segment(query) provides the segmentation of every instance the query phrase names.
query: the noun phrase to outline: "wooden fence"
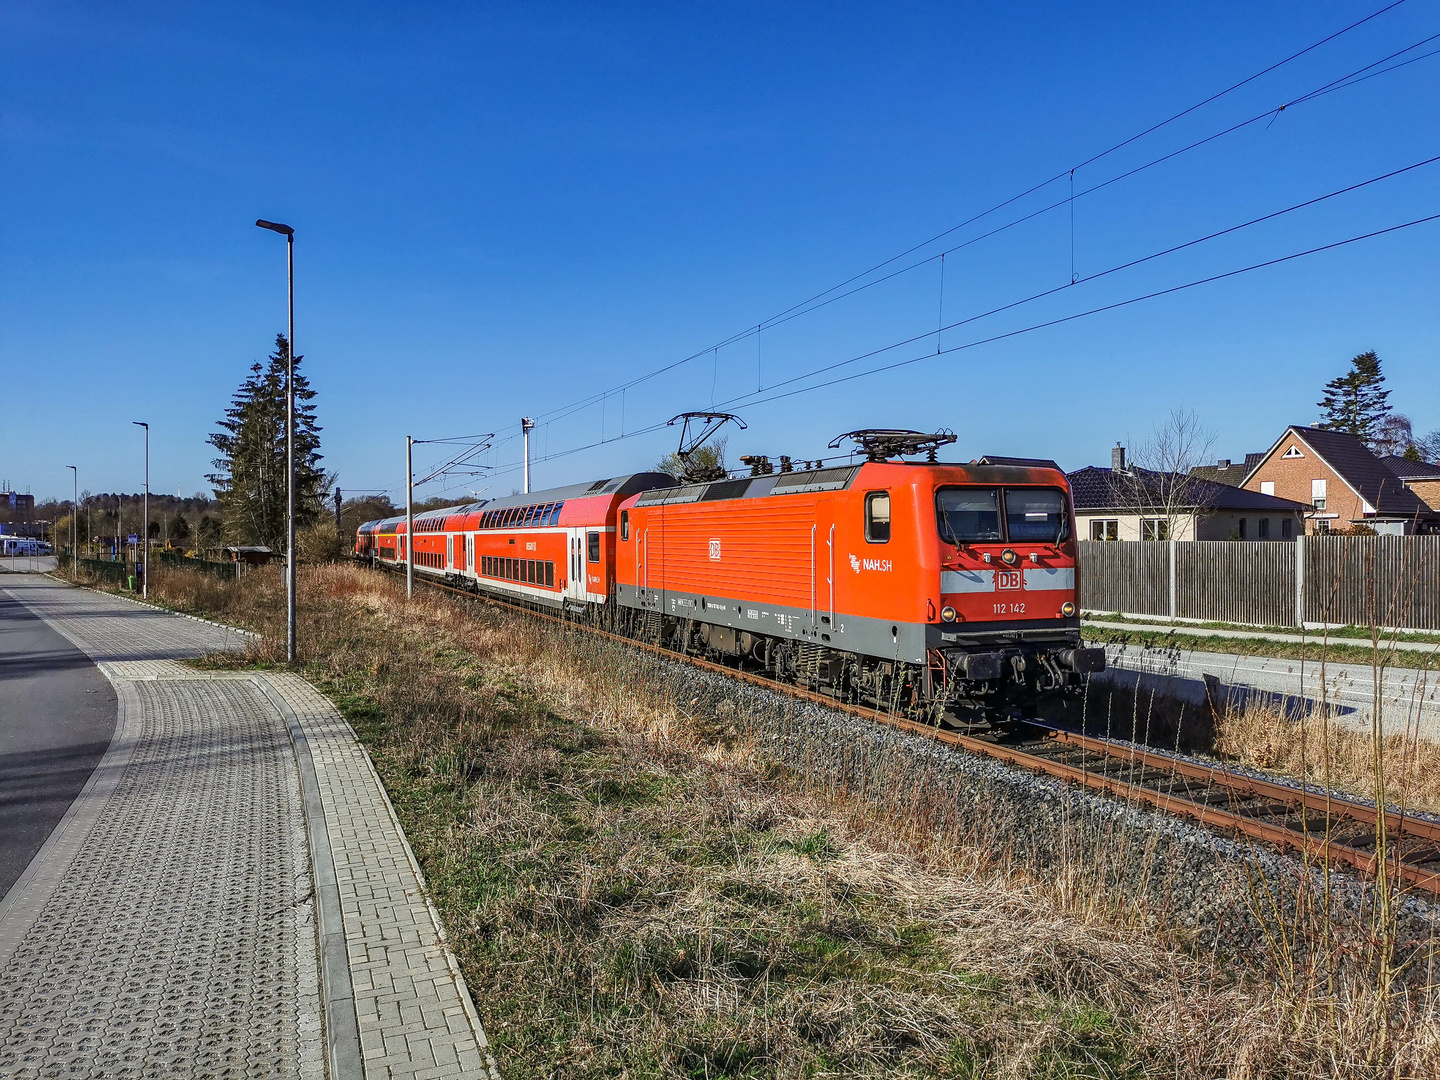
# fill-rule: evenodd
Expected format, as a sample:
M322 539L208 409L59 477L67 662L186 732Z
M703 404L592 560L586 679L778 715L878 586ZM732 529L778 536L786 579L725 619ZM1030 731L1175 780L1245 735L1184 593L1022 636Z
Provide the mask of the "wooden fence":
M1114 612L1271 626L1332 625L1378 625L1440 631L1440 536L1313 536L1290 542L1240 541L1086 542L1079 543L1079 601L1083 610Z

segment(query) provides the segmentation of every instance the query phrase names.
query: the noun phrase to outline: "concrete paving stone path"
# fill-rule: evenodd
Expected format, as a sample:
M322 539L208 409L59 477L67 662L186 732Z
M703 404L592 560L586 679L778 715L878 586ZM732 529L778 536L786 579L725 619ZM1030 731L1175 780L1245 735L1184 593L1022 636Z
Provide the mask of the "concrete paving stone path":
M349 726L315 689L291 673L196 670L176 661L244 644L237 631L34 576L4 578L0 590L23 603L90 657L116 689L119 713L110 747L40 851L0 901L0 1077L113 1076L363 1078L499 1077L481 1025L384 789Z
M1135 622L1081 619L1084 629L1112 629L1165 634L1171 632L1193 636L1238 639L1259 642L1273 642L1320 647L1328 645L1370 648L1372 643L1367 639L1333 636L1327 637L1323 631L1314 631L1307 634L1213 628L1180 623ZM1440 642L1389 641L1381 634L1381 651L1392 649L1399 651L1426 653L1440 658Z

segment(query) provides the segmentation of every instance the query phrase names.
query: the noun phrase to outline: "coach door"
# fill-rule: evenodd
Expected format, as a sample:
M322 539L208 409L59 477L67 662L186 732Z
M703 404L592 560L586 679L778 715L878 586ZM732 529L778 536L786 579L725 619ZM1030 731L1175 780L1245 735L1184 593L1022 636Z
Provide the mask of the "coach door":
M568 571L566 575L566 597L581 602L587 601L587 590L586 579L587 572L586 559L586 529L573 527L568 529L569 561Z

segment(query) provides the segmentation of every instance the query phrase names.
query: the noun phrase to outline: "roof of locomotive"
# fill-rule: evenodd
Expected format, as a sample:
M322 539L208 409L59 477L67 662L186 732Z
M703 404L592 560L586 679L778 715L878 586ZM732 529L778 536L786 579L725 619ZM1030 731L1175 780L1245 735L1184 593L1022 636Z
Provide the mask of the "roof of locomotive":
M1064 474L1054 462L1038 459L983 458L978 461L966 463L892 461L880 463L865 463L724 479L644 492L634 505L640 507L811 493L848 489L866 466L877 465L897 467L964 470L967 480L983 484L1065 484Z

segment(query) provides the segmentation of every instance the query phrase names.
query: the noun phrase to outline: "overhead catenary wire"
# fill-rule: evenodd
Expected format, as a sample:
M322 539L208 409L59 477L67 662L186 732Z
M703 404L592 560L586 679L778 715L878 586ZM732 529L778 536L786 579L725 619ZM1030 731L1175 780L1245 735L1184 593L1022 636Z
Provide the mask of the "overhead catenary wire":
M1251 227L1440 162L1440 154L1288 206L1232 226L1151 253L1061 285L1042 290L1025 297L940 327L940 333L986 318L1065 291L1070 285L1085 284ZM930 334L916 335L773 384L771 388L786 385L911 344ZM721 404L730 405L745 401L746 394Z
M1093 164L1256 81L1404 4L1406 0L1393 1L1291 54L1059 172L922 241L907 248L759 322L688 355L665 364L604 391L596 392L537 415L537 419L559 420L600 403L603 398L621 388L633 388L770 327L827 304L817 302L918 251L1082 169ZM1352 72L1293 101L1271 109L1211 137L1129 171L1101 185L1076 193L1079 198L1194 148L1308 100L1341 87L1342 81L1354 79L1358 72ZM1423 41L1359 69L1364 71L1415 48ZM1020 220L1028 220L1070 200L1062 200ZM502 440L502 444L513 441L513 436Z
M946 348L940 353L927 352L902 360L786 391L748 399L744 396L725 402L721 406L754 406L781 400L915 364L933 358L990 344L1178 293L1183 291L1336 249L1439 220L1440 214L1433 214L1329 243L1089 309ZM548 455L544 460L557 460L600 447L606 444L663 430L668 424L658 422L612 439L587 443ZM497 465L495 475L505 475L519 468L520 462ZM876 352L889 351L898 346L892 345ZM944 328L951 329L970 319Z

